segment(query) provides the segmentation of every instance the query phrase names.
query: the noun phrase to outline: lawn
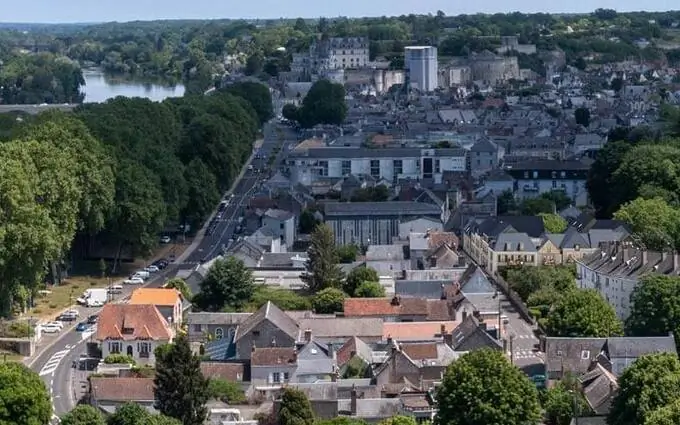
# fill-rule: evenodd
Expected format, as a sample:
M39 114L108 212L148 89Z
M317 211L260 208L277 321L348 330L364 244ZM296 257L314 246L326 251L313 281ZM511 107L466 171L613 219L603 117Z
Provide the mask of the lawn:
M86 289L107 287L109 283L109 278L102 278L98 271L100 266L98 261L84 263L80 268L81 274L73 275L66 279L58 286L51 286L42 291L35 301L35 307L29 310L25 316L32 316L41 319L54 319L59 313L75 303L77 298L81 296ZM124 279L135 271L140 269L151 262L150 260L140 259L134 262L121 264L120 270L110 278L114 282ZM159 258L166 257L172 254L178 256L187 248L189 244L167 244L161 246L155 253L152 258Z
M13 352L2 350L0 350L0 362L22 362L24 358L24 357Z

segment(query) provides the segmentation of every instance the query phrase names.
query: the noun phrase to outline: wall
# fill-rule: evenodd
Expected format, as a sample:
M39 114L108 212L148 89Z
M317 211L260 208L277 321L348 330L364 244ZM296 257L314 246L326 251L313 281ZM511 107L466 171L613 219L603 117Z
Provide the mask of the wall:
M155 349L160 346L169 343L169 340L165 340L153 341L154 340L124 341L106 340L101 343L102 354L102 358L105 358L111 354L113 354L111 351L112 343L120 343L121 347L119 354L125 355L129 354L128 347L131 347L132 351L132 356L138 364L147 364L151 365L155 364ZM140 357L140 350L143 343L149 344L148 357Z
M9 352L13 352L26 357L30 357L34 354L36 346L35 342L31 339L17 338L0 338L0 349Z

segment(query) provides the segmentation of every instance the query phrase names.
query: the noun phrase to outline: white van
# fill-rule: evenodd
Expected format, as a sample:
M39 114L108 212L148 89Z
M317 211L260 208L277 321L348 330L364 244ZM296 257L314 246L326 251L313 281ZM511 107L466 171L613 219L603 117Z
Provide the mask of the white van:
M149 278L150 274L148 271L142 270L134 273L133 278L135 277L139 277L145 280Z

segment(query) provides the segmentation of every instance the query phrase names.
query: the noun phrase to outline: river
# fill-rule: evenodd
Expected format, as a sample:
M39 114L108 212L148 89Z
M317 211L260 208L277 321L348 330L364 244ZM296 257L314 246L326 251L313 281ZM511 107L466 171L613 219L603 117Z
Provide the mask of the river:
M86 84L81 89L85 96L84 103L97 103L104 102L108 99L119 96L147 98L154 101L161 101L169 97L179 97L183 96L185 89L181 83L173 86L156 83L143 82L127 80L111 77L98 70L83 70L83 76Z

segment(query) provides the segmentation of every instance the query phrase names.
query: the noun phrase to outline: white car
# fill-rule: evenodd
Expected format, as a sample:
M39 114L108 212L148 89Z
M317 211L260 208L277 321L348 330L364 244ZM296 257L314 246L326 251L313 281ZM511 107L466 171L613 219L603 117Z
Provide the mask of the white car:
M79 311L75 309L70 309L66 311L65 310L64 314L69 315L75 316L78 317L79 315Z
M133 277L124 281L124 284L133 285L143 284L144 282L144 280L140 277Z
M146 271L150 273L155 273L159 271L158 267L154 265L151 265L147 267L146 266L145 271Z
M170 236L164 235L166 236L162 236L160 240L161 243L166 244L171 242L171 240Z
M61 330L63 330L64 325L62 322L58 321L53 321L46 323L42 326L52 326L57 327Z
M48 324L45 324L41 326L41 331L45 333L57 333L62 329L57 326Z

